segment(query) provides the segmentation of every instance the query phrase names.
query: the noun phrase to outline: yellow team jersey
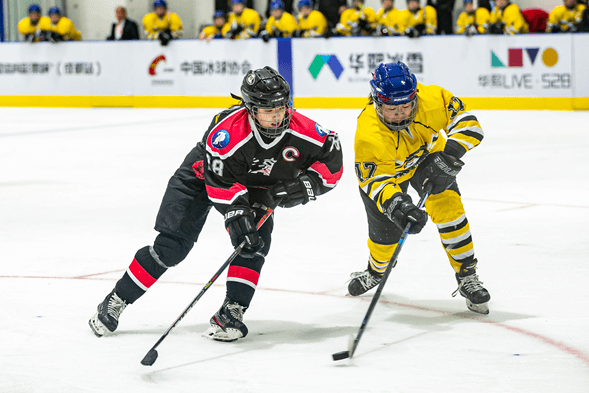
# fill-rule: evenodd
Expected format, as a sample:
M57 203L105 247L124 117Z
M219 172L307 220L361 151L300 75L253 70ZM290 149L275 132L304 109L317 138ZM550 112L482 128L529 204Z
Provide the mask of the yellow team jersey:
M426 28L424 34L429 35L435 35L437 30L437 12L434 7L430 6L425 6L424 8L420 7L416 12L412 12L408 9L401 11L399 26L401 32L405 32L407 28L417 26L415 25L424 24Z
M478 121L474 115L466 111L462 101L443 88L435 85L426 86L418 83L418 110L414 121L402 131L392 131L379 119L373 104L369 103L357 119L357 128L355 136L355 170L360 187L376 204L379 210L384 213L383 203L402 191L399 185L412 177L419 163L430 153L441 151L459 157L479 144L483 138L483 132Z
M324 15L320 12L316 10L312 10L309 14L306 19L301 15L298 16L298 21L299 27L303 32L301 36L305 38L314 37L320 37L324 35L327 30L327 21Z
M238 16L232 12L229 15L227 24L223 27L222 32L223 36L227 38L244 39L255 37L257 36L260 28L261 20L259 14L254 10L249 8L245 8L240 16ZM232 37L231 34L232 29L239 24L243 29L237 37Z
M456 34L464 34L469 28L474 27L479 34L484 34L487 32L490 16L490 12L485 8L481 7L476 9L474 13L471 14L464 12L461 13L457 21L457 25L455 30Z
M400 23L401 11L395 8L391 8L390 10L386 10L382 7L377 14L377 24L378 24L387 29L388 35L400 35L404 32L400 28Z
M504 34L509 35L520 34L529 32L529 27L523 16L520 9L516 4L510 3L502 10L495 6L490 16L490 23L494 24L503 23L503 30Z
M345 36L356 35L370 35L371 31L362 28L359 24L360 19L366 20L368 22L369 28L373 30L376 28L377 18L375 11L369 7L363 7L361 11L354 8L348 8L341 14L340 21L336 26L336 29L340 35Z
M168 29L171 31L173 37L176 38L181 37L183 33L182 28L182 22L178 15L168 10L167 13L161 18L154 12L146 14L142 21L147 38L154 40L158 38L160 32L162 32Z
M268 32L276 37L282 37L284 38L292 36L294 31L299 29L298 23L295 18L291 14L287 12L283 12L280 18L277 20L271 15L266 24L266 29Z
M221 34L222 29L217 27L213 25L209 25L211 26L207 26L202 30L201 35L204 35L203 39L204 38L210 38L208 37L215 38L222 38L222 32Z
M582 19L583 12L586 8L586 6L582 4L576 4L572 11L563 5L558 6L551 11L548 18L546 32L552 32L557 25L562 32L576 31L576 25L580 23Z
M50 18L46 16L41 16L37 24L36 25L32 25L30 17L27 17L21 20L18 24L18 29L21 34L25 36L31 34L35 35L33 42L37 42L42 32L49 30L51 23Z
M75 27L72 21L66 17L61 16L57 24L50 23L48 31L54 32L61 35L64 40L68 40L77 41L81 40L81 34Z

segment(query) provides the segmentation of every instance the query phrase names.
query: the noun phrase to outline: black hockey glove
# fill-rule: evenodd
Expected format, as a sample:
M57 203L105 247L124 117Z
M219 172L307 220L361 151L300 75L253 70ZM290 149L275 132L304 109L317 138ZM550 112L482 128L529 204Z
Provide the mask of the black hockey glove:
M501 23L490 24L488 30L489 30L489 34L495 35L499 35L503 34L504 25L500 22Z
M311 200L316 200L316 191L314 188L314 183L307 174L301 174L298 178L278 183L272 187L271 191L274 199L283 198L279 204L280 207L288 208L307 203Z
M385 207L385 215L396 225L401 229L404 230L405 226L410 222L412 223L409 233L412 234L416 234L420 232L427 223L427 215L413 204L410 195L403 193L398 193L385 203L383 207Z
M167 46L168 44L173 38L170 28L165 30L159 33L158 38L159 39L162 46Z
M243 26L242 26L235 21L234 21L230 27L231 38L234 38L238 37L243 30L244 29Z
M464 162L444 152L437 152L432 154L431 154L421 163L416 171L414 176L420 185L426 186L428 182L431 188L430 194L437 194L446 190L455 182L457 174L459 173L464 163Z
M260 34L260 38L266 43L270 41L271 35L267 30L262 30Z
M225 226L230 236L232 244L235 247L239 246L245 239L246 244L241 253L242 257L252 257L264 247L264 242L259 236L254 219L254 215L252 211L249 207L239 206L231 206L226 212L224 216Z
M48 32L48 41L52 42L50 43L55 43L59 42L64 41L63 37L61 34L54 32Z
M25 41L30 43L34 42L35 38L36 38L35 34L26 34L25 37Z

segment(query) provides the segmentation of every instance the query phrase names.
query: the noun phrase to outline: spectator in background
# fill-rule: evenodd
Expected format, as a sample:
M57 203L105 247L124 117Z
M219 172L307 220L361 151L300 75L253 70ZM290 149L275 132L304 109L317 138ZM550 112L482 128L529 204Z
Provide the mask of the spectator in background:
M578 31L578 26L581 22L583 13L586 8L585 4L580 4L575 0L563 0L564 4L554 8L549 14L546 31L548 33L573 32Z
M400 17L400 28L403 34L411 38L416 38L425 35L435 35L437 30L437 11L431 6L427 5L423 8L420 7L419 0L407 0L407 9L402 11Z
M127 18L126 13L126 8L120 6L115 9L115 14L117 22L112 23L111 34L106 40L139 40L139 31L138 26L136 22L132 20Z
M478 34L486 34L489 25L490 13L486 8L480 7L476 9L474 7L473 0L464 0L464 12L461 13L457 21L456 34L470 36Z
M270 5L271 15L267 22L264 30L260 34L261 38L267 43L271 37L278 38L283 38L292 37L294 32L298 30L299 28L297 21L292 15L284 10L284 2L281 0L273 0Z
M283 0L284 7L283 8L284 11L289 13L294 16L293 11L293 1L291 0ZM268 1L266 10L265 17L268 18L271 16L271 9L272 1Z
M34 4L28 7L28 17L23 18L18 24L18 30L24 37L26 42L37 42L46 40L46 33L51 23L49 18L41 16L41 10L40 5Z
M449 35L453 34L453 12L455 4L455 0L427 0L427 5L431 6L436 9L437 15L437 34Z
M147 39L160 41L162 46L166 46L172 39L176 39L181 37L183 33L182 28L182 21L176 13L169 11L166 1L162 0L156 0L153 4L154 11L145 15L142 22L146 33Z
M81 34L75 27L72 21L66 17L61 15L61 10L57 7L51 7L48 12L50 20L49 32L47 35L49 42L70 41L81 41Z
M313 9L313 2L310 0L302 0L298 2L298 6L299 13L298 18L299 30L295 34L296 36L306 38L327 36L328 30L328 22L324 15L319 11Z
M584 9L582 16L581 21L578 26L578 31L581 32L589 32L589 7ZM580 1L578 2L583 4L587 7L587 1L579 0Z
M317 0L315 9L320 12L324 15L328 23L328 30L335 29L336 25L340 22L341 15L347 8L347 0Z
M340 18L340 22L336 25L336 29L339 35L346 36L365 36L372 35L376 30L377 19L375 11L372 8L364 6L364 0L353 0L352 7L343 11Z
M397 36L403 34L399 27L401 13L398 9L394 8L394 0L382 0L381 2L383 7L378 11L377 16L377 20L378 26L377 31L382 35L392 35Z
M523 15L519 7L508 0L496 0L495 6L490 16L489 33L492 34L502 34L511 35L527 33L529 32L529 27L523 16Z
M261 16L254 10L245 6L245 0L232 0L232 11L229 15L228 22L224 27L222 33L223 37L233 39L246 39L256 37L258 36L261 23Z
M219 10L214 13L213 18L213 25L208 26L203 29L199 35L199 40L207 39L208 42L212 39L218 39L223 38L222 34L222 30L226 23L226 19L224 11Z

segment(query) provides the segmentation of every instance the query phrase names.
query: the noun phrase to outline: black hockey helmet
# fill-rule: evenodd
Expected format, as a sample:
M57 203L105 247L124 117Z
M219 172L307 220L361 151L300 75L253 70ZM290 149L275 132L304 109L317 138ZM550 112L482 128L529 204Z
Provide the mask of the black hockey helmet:
M267 65L265 68L248 71L243 80L241 87L242 100L246 107L259 132L266 137L274 138L282 134L289 127L293 109L290 94L290 88L288 83L277 71ZM259 109L269 110L283 107L285 112L277 112L277 116L282 116L274 127L261 126L259 119L260 116Z

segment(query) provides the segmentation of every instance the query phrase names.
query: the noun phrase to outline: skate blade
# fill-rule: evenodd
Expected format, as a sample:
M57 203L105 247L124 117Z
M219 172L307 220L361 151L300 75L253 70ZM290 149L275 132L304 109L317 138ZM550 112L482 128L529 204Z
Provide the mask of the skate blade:
M243 334L239 330L230 328L225 331L218 326L210 326L201 336L212 340L224 342L231 342L243 337Z
M102 337L105 333L107 331L106 327L98 318L98 314L96 313L88 322L89 325L94 334L98 337Z
M486 315L490 314L489 313L489 311L488 302L477 304L472 303L470 300L466 299L466 304L469 310L473 311L474 312Z

